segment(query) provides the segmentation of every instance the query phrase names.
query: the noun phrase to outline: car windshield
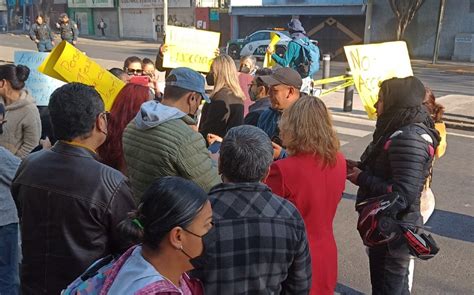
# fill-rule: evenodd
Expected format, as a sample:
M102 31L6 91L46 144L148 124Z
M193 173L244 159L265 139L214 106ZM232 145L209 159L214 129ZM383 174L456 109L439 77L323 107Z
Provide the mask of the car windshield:
M287 36L288 37L290 37L290 35L288 31L281 31L279 32Z

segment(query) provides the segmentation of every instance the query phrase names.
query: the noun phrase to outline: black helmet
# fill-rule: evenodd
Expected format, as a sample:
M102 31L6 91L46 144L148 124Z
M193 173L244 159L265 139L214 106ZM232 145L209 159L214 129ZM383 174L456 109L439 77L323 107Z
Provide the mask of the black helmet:
M417 233L413 230L416 226L406 224L398 220L396 216L400 211L406 208L406 202L398 193L394 192L382 196L365 200L356 205L356 209L359 213L357 228L364 244L369 247L374 247L388 244L390 242L397 244L400 242L406 242L412 255L424 260L428 260L438 254L439 248L431 235L423 233Z
M402 227L403 235L407 242L409 248L412 255L423 260L427 260L432 258L438 253L440 249L435 241L430 234L426 235L425 233L417 233L408 227L404 225L400 225L401 229Z
M357 204L356 209L359 213L357 228L364 244L369 247L381 246L400 238L403 233L395 218L397 213L402 209L406 207L403 198L400 197L398 193L390 193L379 197L367 199Z

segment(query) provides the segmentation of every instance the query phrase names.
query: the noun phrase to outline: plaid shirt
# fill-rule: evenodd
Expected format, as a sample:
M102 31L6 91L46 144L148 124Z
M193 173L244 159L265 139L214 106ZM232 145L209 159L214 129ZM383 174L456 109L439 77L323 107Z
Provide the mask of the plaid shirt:
M311 263L304 222L296 208L289 202L273 194L267 186L261 183L227 183L216 186L209 192L214 214L214 219L217 236L217 242L207 249L210 257L209 262L205 268L194 272L204 283L206 294L308 294L311 286Z

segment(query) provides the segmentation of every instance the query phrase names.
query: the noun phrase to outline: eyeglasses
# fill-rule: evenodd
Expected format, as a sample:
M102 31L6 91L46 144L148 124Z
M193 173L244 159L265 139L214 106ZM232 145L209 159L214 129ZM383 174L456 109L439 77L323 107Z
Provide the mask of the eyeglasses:
M127 70L127 74L132 75L142 75L143 71L142 69L128 69L127 67L126 72Z

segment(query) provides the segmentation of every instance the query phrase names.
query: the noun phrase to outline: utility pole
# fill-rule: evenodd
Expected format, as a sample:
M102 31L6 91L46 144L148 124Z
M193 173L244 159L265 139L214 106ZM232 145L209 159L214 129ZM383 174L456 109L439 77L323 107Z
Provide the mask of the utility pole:
M167 33L168 17L168 0L163 0L163 31L165 35Z
M366 44L370 43L371 33L372 18L373 4L373 0L366 0L366 17L364 35L364 44Z
M440 36L444 14L446 0L440 0L440 6L438 18L438 22L434 47L432 62L432 64L436 64L438 59L439 51L440 40Z

